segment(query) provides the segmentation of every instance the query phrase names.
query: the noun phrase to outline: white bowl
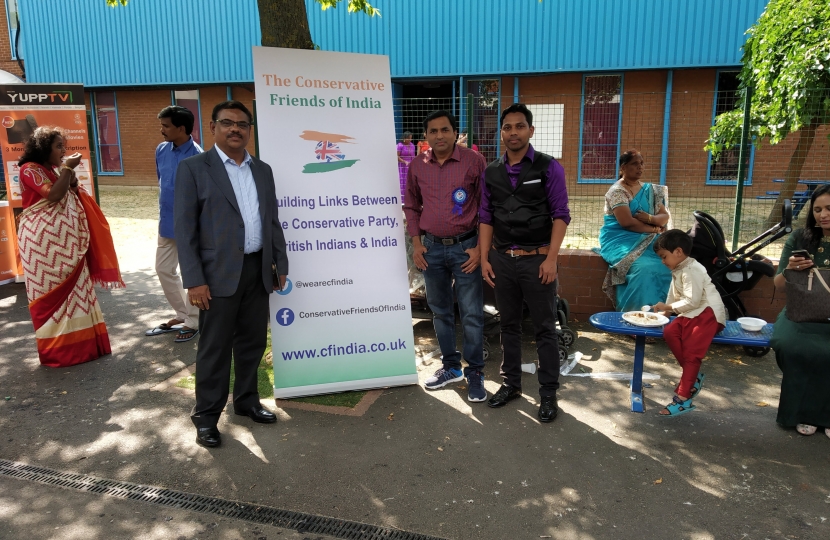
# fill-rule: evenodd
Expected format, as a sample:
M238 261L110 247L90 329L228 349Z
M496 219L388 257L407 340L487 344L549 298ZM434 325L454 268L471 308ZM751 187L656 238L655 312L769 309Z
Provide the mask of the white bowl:
M736 320L745 331L756 332L760 331L767 323L761 319L750 317L741 317Z

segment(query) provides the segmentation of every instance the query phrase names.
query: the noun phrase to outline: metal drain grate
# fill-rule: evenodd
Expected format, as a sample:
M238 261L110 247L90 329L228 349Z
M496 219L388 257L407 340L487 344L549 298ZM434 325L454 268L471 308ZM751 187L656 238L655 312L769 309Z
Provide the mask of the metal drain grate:
M351 540L443 540L441 538L355 522L291 511L265 506L227 500L167 489L124 482L96 478L91 476L61 472L43 467L34 466L0 459L0 475L71 489L187 510L295 530L301 533L316 533Z

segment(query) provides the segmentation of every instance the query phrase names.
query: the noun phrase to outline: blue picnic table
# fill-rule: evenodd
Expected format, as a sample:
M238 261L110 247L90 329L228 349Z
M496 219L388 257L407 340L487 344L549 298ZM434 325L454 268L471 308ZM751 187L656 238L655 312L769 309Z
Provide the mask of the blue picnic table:
M830 183L830 180L799 180L798 183L807 187L808 189L794 192L792 199L793 207L793 219L797 218L800 212L809 201L813 193L817 187ZM758 199L776 199L780 195L780 191L767 191L766 195L755 197ZM784 179L777 178L772 180L775 183L785 183Z
M646 337L663 339L663 327L645 327L634 325L622 319L622 312L602 312L589 316L589 322L596 328L612 334L635 335L634 365L630 388L631 412L644 412L643 387L642 379L643 375ZM768 347L774 326L771 322L767 324L758 332L750 332L743 330L737 321L727 321L726 327L713 338L713 343L717 343L753 347Z

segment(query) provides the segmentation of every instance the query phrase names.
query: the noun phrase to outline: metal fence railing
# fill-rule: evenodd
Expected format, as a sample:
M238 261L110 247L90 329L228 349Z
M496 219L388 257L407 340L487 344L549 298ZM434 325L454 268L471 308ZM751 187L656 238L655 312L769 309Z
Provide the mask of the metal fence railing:
M739 164L739 147L726 151L716 161L704 147L716 115L742 106L733 80L719 80L719 92L647 93L622 93L614 76L586 77L583 95L556 94L519 96L534 114L535 133L531 141L535 148L553 155L566 169L572 219L564 245L574 248L590 248L598 245L597 238L603 219L604 194L618 176L617 158L622 151L636 147L643 156L647 167L643 181L666 185L669 193L669 207L675 227L688 230L693 224L693 210L705 211L719 221L729 242L735 229L741 245L766 230L776 214L771 215L792 159L803 162L798 179L812 182L799 184L792 199L797 211L807 202L816 181L830 181L830 118L822 118L812 146L805 150L797 144L802 133L792 132L781 144L771 145L764 140L748 149L744 165L746 170L740 205L736 205ZM395 99L395 119L398 136L410 130L415 144L423 139L422 121L429 112L442 108L452 111L459 119L459 129L488 161L495 159L503 152L498 125L501 110L513 102L513 96L467 94L461 97L440 99ZM780 245L767 247L766 253L775 256L780 252ZM806 211L797 214L794 226L801 226L806 215ZM736 224L736 206L740 206L739 220Z

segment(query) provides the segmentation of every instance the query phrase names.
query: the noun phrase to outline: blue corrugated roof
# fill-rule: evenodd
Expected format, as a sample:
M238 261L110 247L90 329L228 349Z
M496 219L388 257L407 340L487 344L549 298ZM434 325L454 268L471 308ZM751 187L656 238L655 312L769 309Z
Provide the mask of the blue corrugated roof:
M133 0L125 7L109 8L104 0L18 0L27 82L81 82L87 87L251 82L253 77L251 47L260 44L261 38L256 0Z
M382 12L381 19L349 14L344 7L322 13L312 0L306 0L313 41L324 50L389 54L393 78L399 78L598 71L729 66L739 65L746 31L762 13L768 0L421 0L405 2L401 0L375 0L370 2Z
M462 76L732 66L739 65L745 30L755 22L766 5L766 0L381 0L370 1L382 11L382 18L348 13L344 5L324 12L314 0L305 0L313 41L324 50L388 54L393 78L441 78ZM88 86L168 85L252 82L251 46L260 44L259 20L256 0L132 0L126 8L108 8L103 0L18 0L28 81L33 82L81 82Z

